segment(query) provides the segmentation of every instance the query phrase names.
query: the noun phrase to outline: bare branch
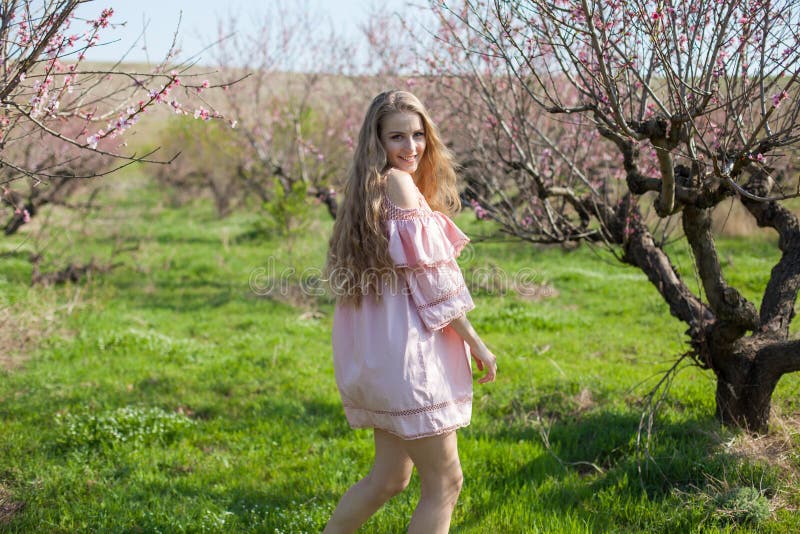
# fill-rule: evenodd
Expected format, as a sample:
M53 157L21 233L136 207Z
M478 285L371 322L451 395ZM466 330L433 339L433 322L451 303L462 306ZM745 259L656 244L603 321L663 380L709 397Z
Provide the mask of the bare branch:
M711 221L709 210L686 205L683 211L683 229L695 257L695 261L710 307L718 319L739 327L739 332L735 335L734 339L742 335L745 331L758 329L759 323L759 317L754 305L748 301L734 288L728 285L723 276L711 229Z
M773 268L763 296L760 313L761 331L787 337L790 323L794 316L794 307L800 287L800 223L796 215L776 201L762 202L743 197L741 202L755 218L759 226L774 228L779 236L779 247L783 253L780 260ZM768 197L774 183L764 172L753 176L745 188L759 196Z

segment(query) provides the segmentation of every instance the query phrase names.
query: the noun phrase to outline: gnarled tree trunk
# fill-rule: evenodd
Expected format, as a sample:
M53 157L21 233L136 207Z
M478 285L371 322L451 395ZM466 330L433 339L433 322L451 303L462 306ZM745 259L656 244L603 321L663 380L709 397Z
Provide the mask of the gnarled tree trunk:
M673 315L688 325L687 333L699 364L714 371L717 378L716 399L718 416L723 423L758 433L767 431L770 416L772 393L783 374L800 370L800 340L790 340L788 328L794 315L794 305L800 285L800 226L795 215L774 201L768 202L744 198L743 202L761 225L774 228L780 236L779 244L784 253L773 269L763 297L760 311L724 279L711 230L709 209L686 204L681 207L684 231L693 252L696 266L707 302L695 295L683 281L664 250L658 245L642 220L632 196L628 196L616 209L595 210L607 233L607 240L624 243L624 261L641 269L666 301ZM755 173L746 185L746 194L768 197L772 182L762 173ZM706 192L705 197L723 197Z

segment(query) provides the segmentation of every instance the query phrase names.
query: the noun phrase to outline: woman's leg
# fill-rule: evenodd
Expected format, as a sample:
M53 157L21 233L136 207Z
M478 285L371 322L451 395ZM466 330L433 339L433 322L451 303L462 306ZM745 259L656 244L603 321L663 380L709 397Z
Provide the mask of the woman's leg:
M449 529L451 516L461 489L463 478L457 448L456 431L444 435L405 441L405 449L419 472L421 488L421 497L410 522L409 534L446 534Z
M389 499L406 488L412 473L413 465L409 456L405 451L406 441L383 430L374 429L375 451L374 466L368 475L350 488L341 499L323 533L327 534L340 533L353 533Z

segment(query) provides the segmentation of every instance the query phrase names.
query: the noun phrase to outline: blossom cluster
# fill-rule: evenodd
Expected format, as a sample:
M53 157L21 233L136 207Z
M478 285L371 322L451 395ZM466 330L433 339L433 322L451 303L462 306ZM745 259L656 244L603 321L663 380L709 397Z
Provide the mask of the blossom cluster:
M160 88L147 91L147 99L138 101L136 108L130 107L113 122L108 124L105 129L101 129L86 138L86 146L92 149L96 149L100 140L108 137L112 138L123 133L137 122L140 114L146 112L149 107L154 104L164 104L169 106L175 114L184 115L191 115L196 119L207 121L213 118L222 118L222 114L201 106L191 111L187 110L176 98L170 98L170 93L181 85L181 80L176 70L169 73L169 81ZM204 80L195 88L198 93L210 87L209 80ZM236 128L236 121L230 121L230 127Z
M487 219L490 217L488 211L475 199L470 199L470 203L476 215L477 219L484 220L482 219Z
M53 26L58 18L58 10L51 13L44 10L40 15L26 12L16 23L16 34L9 50L10 57L18 56L19 66L23 65L22 57L30 51L31 45L47 38L42 57L33 58L37 63L41 62L42 68L19 70L14 80L20 94L28 94L26 109L22 112L40 125L57 117L78 116L88 124L106 116L96 108L88 109L77 100L65 101L64 96L72 94L78 85L79 66L85 58L85 51L99 43L101 31L109 27L115 11L110 7L102 10L98 18L86 20L88 28L81 32L70 31L75 14L69 14L53 32ZM138 121L140 115L152 105L159 103L168 104L177 114L190 115L203 120L222 117L219 113L202 107L186 110L177 99L169 95L182 84L175 70L168 75L156 71L148 75L139 76L135 83L147 91L147 96L135 105L130 105L102 128L92 132L84 128L85 142L79 145L96 151L100 140L121 135ZM148 90L145 86L145 79L155 79L167 76L169 80L160 89ZM199 85L190 87L199 93L211 87L209 80L203 80ZM0 122L0 139L4 138L10 121ZM69 53L76 61L65 66L62 61ZM15 22L17 15L11 13L8 18Z
M98 17L84 21L75 15L77 2L59 2L47 0L42 2L4 2L7 12L0 8L5 29L3 39L4 59L3 108L0 112L0 142L7 157L8 169L6 179L0 182L0 203L13 213L12 220L15 227L30 221L46 198L25 195L12 189L10 183L26 176L38 180L60 176L58 167L69 165L81 176L99 175L107 162L97 154L135 161L142 158L118 152L107 152L100 147L102 140L121 136L136 124L143 113L157 104L169 105L175 112L205 120L223 117L218 112L201 106L196 109L180 103L174 93L181 87L189 98L213 87L207 79L187 85L181 83L177 72L167 73L173 52L149 72L126 72L95 66L85 68L85 53L99 44L102 32L113 25L115 11L111 7L102 10ZM34 143L32 152L16 149L27 143Z

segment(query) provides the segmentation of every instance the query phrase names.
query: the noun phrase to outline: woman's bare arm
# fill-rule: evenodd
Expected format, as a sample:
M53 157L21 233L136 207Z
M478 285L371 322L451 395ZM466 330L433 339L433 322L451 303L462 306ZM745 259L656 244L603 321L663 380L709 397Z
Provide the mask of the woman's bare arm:
M492 353L481 339L467 318L465 313L450 322L450 326L459 334L470 347L472 355L475 359L479 370L486 370L486 374L478 380L479 384L494 381L497 369L495 355Z

